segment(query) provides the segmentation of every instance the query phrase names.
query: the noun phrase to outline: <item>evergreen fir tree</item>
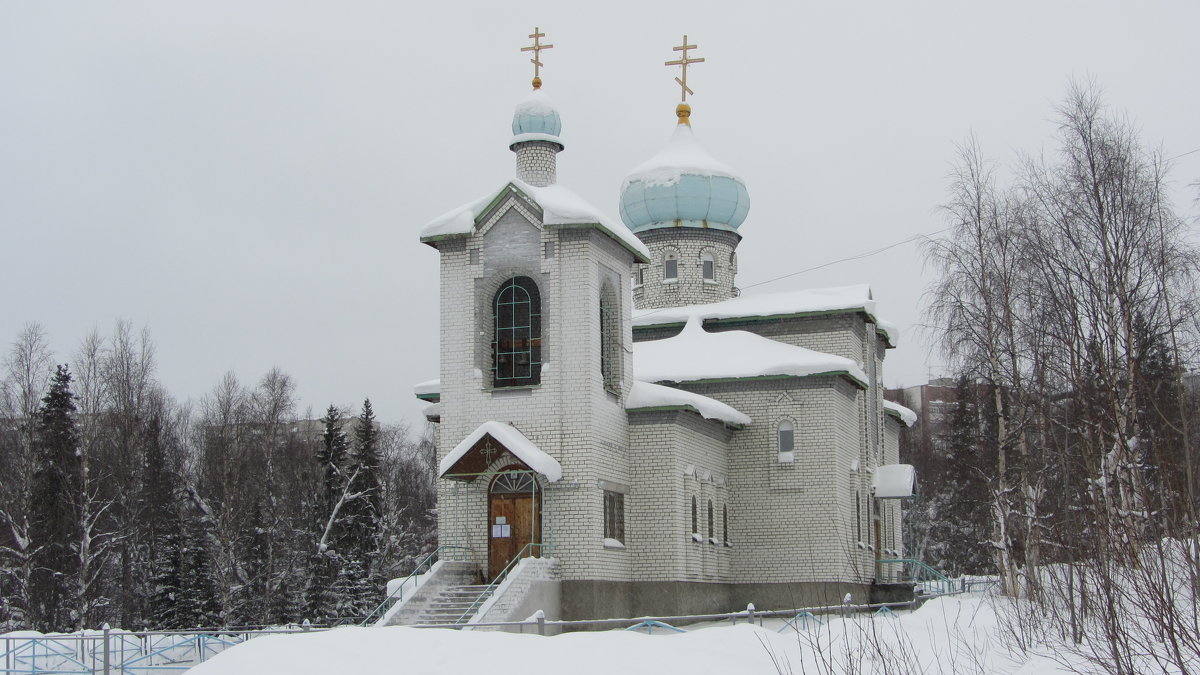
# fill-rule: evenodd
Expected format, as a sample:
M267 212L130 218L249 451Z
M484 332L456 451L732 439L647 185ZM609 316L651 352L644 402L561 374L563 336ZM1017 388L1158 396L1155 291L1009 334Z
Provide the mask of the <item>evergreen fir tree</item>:
M151 587L148 595L146 617L150 628L160 629L179 628L175 623L175 604L179 595L182 569L181 549L182 523L179 513L180 490L177 476L169 465L161 443L159 418L155 415L147 425L144 446L142 492L139 509L144 515L141 533L146 542L145 558L149 565L149 580Z
M356 419L354 464L349 473L354 477L353 492L358 496L343 507L346 511L347 536L341 553L343 560L343 584L349 596L342 599L346 616L365 615L380 598L382 587L379 559L381 549L382 515L381 465L378 432L371 403L366 398L361 415Z
M31 496L30 538L34 549L34 569L30 582L33 605L32 627L43 632L69 631L77 627L78 559L75 549L81 539L82 467L78 433L74 416L76 408L70 386L72 378L66 366L59 365L39 410L34 448L36 465Z
M240 587L235 595L236 604L233 614L233 622L238 625L260 625L268 622L267 607L269 592L268 543L268 534L264 524L264 511L261 498L255 500L252 522L252 530L245 535L246 546L242 555L245 583Z
M345 434L341 429L342 419L336 407L331 405L322 419L324 432L316 453L316 460L323 479L314 525L318 544L310 559L310 575L306 591L306 617L314 621L327 621L338 614L338 600L334 588L341 574L342 561L341 548L346 542L348 535L344 520L347 512L343 510L334 511L347 488L346 465L349 446Z
M204 516L190 508L185 508L182 513L183 519L183 534L180 538L181 581L178 600L176 625L181 628L203 628L221 625L221 607L217 600L216 584L212 568L212 556L207 531L210 525Z

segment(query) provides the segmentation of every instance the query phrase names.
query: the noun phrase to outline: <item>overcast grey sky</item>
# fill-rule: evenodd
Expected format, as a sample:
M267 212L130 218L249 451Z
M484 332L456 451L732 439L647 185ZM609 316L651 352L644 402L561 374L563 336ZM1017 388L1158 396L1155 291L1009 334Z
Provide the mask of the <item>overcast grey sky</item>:
M4 294L0 339L7 345L30 320L44 324L60 361L68 360L81 337L95 325L107 334L118 317L149 327L157 344L160 380L177 397L199 399L230 369L249 385L277 365L297 379L302 406L356 405L369 395L383 421L420 420L411 384L438 376L436 251L417 242L418 231L429 219L497 188L514 173L508 143L512 108L528 92L531 67L519 50L536 24L556 47L543 54L545 88L564 117L558 180L616 217L618 189L625 173L658 150L671 133L678 90L664 64L685 32L707 61L690 69L694 130L708 151L744 176L752 199L739 252L741 288L945 227L938 213L955 144L974 130L988 153L1004 162L1046 148L1054 132L1053 111L1072 77L1098 81L1109 105L1137 120L1145 141L1173 156L1200 148L1199 3L1193 2L694 2L323 2L271 1L137 2L0 0L0 281ZM884 379L889 385L919 383L938 368L916 330L926 276L916 244L750 289L747 293L870 282L882 314L902 327L901 347L889 353ZM1176 202L1194 224L1199 151L1175 161Z

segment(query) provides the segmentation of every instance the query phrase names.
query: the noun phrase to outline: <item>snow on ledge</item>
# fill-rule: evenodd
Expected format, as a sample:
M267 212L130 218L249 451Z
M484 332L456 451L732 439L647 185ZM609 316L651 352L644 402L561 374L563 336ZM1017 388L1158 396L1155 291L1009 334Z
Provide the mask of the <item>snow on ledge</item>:
M650 262L650 250L624 224L605 215L568 188L556 184L544 187L536 187L514 178L502 188L484 197L439 216L424 227L420 234L421 241L427 243L445 237L470 234L474 232L477 220L489 205L510 190L515 190L534 202L542 211L543 224L547 226L595 226L608 234L634 253L639 262Z
M631 411L639 409L673 407L685 407L695 411L706 419L715 419L730 425L747 426L752 423L751 418L726 404L704 396L674 388L635 380L626 399L625 409Z
M495 421L486 421L461 441L439 464L439 477L444 475L485 435L489 435L533 470L543 475L551 482L557 482L563 474L559 462L536 446L519 431L511 426Z
M884 400L884 407L886 412L898 417L903 424L907 427L912 427L917 421L917 416L915 412L900 404L888 400Z
M638 310L633 313L633 327L667 324L684 323L694 316L707 320L781 316L844 311L861 311L869 315L893 347L898 346L899 330L894 323L876 318L876 303L869 285L862 284L848 286L746 295L721 302L650 310Z
M770 376L785 376L846 375L865 388L870 380L857 363L849 359L779 342L747 331L727 331L711 333L704 331L697 316L692 316L681 333L670 338L634 343L634 371L636 379L645 382L677 382L718 379L735 379Z
M433 379L418 383L413 387L414 395L419 398L424 397L436 396L440 395L440 379Z
M880 499L901 498L906 498L914 496L915 478L915 470L912 465L904 464L893 464L881 466L876 468L873 476L872 487L875 497Z

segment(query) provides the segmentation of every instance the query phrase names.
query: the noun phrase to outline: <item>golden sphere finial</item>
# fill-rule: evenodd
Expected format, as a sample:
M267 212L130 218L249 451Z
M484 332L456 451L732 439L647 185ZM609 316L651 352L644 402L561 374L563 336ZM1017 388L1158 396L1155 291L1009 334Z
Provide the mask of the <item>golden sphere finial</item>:
M532 85L535 90L539 89L542 85L542 81L540 77L536 76L532 79Z
M690 121L691 109L689 105L685 103L680 103L676 108L676 114L680 124L686 124L690 125Z

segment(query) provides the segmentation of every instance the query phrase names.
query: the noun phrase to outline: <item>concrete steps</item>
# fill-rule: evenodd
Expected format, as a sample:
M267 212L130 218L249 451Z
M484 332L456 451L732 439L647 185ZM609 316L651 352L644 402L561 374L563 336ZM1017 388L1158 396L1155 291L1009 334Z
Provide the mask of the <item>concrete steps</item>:
M444 589L427 604L414 622L422 624L465 623L470 620L492 593L486 585L452 585Z

